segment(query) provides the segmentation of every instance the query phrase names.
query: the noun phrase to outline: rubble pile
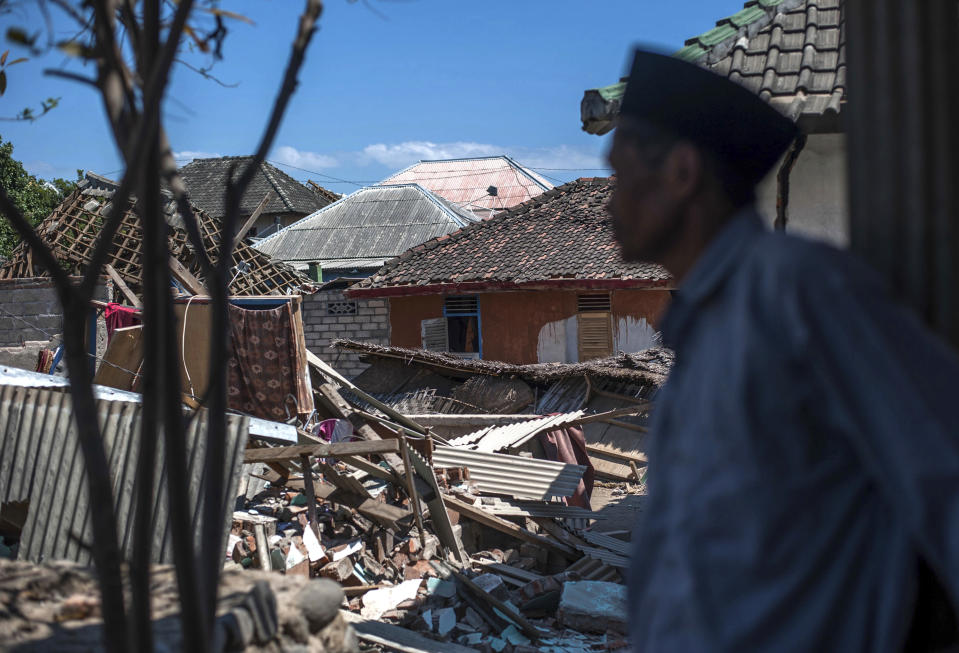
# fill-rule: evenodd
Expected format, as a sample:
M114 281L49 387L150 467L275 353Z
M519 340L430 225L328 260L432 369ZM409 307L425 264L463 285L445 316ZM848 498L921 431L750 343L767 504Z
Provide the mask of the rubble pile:
M503 432L485 430L481 436L460 438L454 447L368 395L323 364L313 362L317 407L339 423L303 432L301 445L247 449L242 486L247 492L238 499L226 552L226 567L256 569L292 576L332 579L344 587L343 614L364 641L387 649L407 647L440 651L592 651L625 649L625 591L621 573L628 561L628 531L606 534L592 531L596 513L568 501L587 467L536 459L528 452L482 453L484 438L503 438ZM343 396L361 396L365 411L347 402ZM504 476L528 470L529 478L499 478L497 464ZM458 453L476 463L451 466ZM513 488L522 496L514 496L502 488Z

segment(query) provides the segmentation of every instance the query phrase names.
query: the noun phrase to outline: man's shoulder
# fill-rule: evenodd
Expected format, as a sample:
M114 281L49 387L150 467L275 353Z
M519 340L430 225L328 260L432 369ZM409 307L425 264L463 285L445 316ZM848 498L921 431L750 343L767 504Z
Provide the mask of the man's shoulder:
M756 240L743 261L742 271L758 283L768 282L768 290L778 293L787 293L791 290L814 289L820 286L827 286L834 289L857 287L879 289L878 277L851 253L828 244L800 236L780 232L766 231Z

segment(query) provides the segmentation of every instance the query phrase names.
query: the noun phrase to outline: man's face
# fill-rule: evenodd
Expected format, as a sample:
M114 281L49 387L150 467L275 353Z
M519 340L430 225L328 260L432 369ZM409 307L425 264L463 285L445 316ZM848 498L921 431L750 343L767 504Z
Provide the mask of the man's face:
M609 207L613 220L615 236L621 247L623 260L659 262L661 258L674 244L682 228L682 223L678 214L678 206L668 188L669 180L663 173L662 162L652 162L643 150L643 144L633 136L617 128L608 158L616 176L615 188Z

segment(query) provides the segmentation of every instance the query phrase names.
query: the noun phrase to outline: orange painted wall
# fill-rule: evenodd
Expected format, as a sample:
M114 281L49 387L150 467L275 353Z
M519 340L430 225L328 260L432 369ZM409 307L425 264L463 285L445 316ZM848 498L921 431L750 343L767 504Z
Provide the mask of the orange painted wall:
M479 293L483 358L521 364L537 362L537 346L540 331L546 324L569 318L576 314L578 292L573 291L532 290L511 292ZM421 320L443 316L443 295L396 297L390 299L391 345L418 349L421 345ZM655 325L668 304L670 292L662 290L623 290L612 292L611 305L614 321L620 317L643 318Z

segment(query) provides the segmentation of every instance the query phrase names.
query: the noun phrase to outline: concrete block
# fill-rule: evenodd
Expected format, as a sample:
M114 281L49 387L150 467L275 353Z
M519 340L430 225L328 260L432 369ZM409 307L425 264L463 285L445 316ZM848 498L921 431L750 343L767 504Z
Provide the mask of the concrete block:
M625 634L627 630L627 598L625 585L600 581L577 581L565 583L561 597L557 617L558 621L565 626L583 632L597 632L604 633L610 631Z

